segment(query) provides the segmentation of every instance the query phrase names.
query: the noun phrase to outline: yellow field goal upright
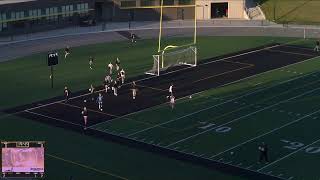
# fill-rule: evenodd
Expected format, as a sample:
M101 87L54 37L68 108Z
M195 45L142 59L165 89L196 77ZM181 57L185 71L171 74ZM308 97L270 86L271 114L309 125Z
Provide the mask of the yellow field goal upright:
M197 66L197 33L196 4L196 0L191 6L190 4L186 5L178 5L168 6L164 5L164 0L161 0L160 6L152 6L152 8L160 8L159 34L158 37L158 45L157 54L152 55L153 63L152 69L146 72L146 74L154 75L159 76L161 71L167 70L170 67L180 65ZM163 27L164 15L164 9L177 8L187 8L185 7L194 9L193 26L186 28L193 28L193 32L189 42L184 42L183 44L176 42L176 43L169 40L170 44L163 43L163 31L171 28L169 27Z

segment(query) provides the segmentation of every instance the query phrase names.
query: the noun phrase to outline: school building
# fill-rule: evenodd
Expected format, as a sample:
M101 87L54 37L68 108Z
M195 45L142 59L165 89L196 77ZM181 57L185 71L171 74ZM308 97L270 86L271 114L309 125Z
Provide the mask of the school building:
M101 22L132 21L150 21L159 20L161 0L0 0L0 35L7 33L24 33L44 30L63 27L70 25L91 26ZM224 18L241 19L245 18L245 0L163 0L164 5L163 12L164 20L189 19L193 19L196 13L196 18L200 20L205 20L217 18ZM196 10L190 6L196 4Z

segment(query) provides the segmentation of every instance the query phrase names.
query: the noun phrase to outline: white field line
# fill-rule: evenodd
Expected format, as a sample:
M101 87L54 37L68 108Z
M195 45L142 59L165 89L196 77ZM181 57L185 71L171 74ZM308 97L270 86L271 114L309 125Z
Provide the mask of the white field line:
M298 119L291 122L285 124L281 126L270 131L255 137L239 144L228 149L222 152L218 153L213 156L209 157L212 158L218 157L218 156L227 152L243 145L253 141L262 137L270 134L282 129L283 128L284 128L300 121L304 119L320 112L320 110L316 110L318 111L315 111L304 116Z
M228 57L220 59L214 61L210 61L206 63L199 64L199 65L195 67L197 67L213 63L225 60L250 54L261 51L268 49L269 49L280 46L281 45L277 45L273 46L256 50L251 51L243 53ZM31 110L39 108L44 107L61 102L65 101L64 100L60 100L58 101L42 105L27 109L25 110ZM183 71L190 68L196 68L194 67L189 67L182 69L168 72L163 74L160 74L160 76L166 76L164 75L170 74L181 71ZM159 76L151 76L149 77L137 80L135 81L138 82L144 81L146 80L153 79L159 77ZM86 93L78 96L71 97L68 99L74 99L89 95L90 95L90 93ZM100 90L95 92L100 92L104 91L104 89L102 89ZM127 85L131 83L132 82L128 82L123 85ZM292 41L292 43L294 42L296 41Z
M313 48L309 48L297 46L296 46L289 45L285 47L295 49L305 50L308 50L314 53L315 52Z
M287 51L277 50L267 50L271 52L276 52L288 54L297 55L311 57L315 56L311 54L299 53Z
M172 122L177 121L186 117L192 116L193 115L219 106L233 101L239 99L240 99L247 96L261 92L286 83L293 81L297 79L299 79L303 77L310 76L317 72L313 72L315 73L308 74L291 79L288 80L275 85L253 91L237 97L215 105L211 106L208 107L185 115L168 121L154 125L154 126L141 130L133 133L127 136L129 137L145 131L161 126Z
M271 49L280 46L284 46L282 45L274 45L276 46L272 46L260 49L247 52L220 59L213 61L211 61L204 63L199 64L197 67L213 63L221 61L223 61L234 58L258 52L265 50ZM164 76L168 74L171 74L177 72L186 70L190 68L196 68L194 67L188 67L186 68L181 69L173 71L172 71L162 74L161 74L158 76L153 76L137 80L135 81L138 82L139 82L151 79L156 78L160 76ZM27 109L25 110L31 110L36 109L58 103L62 102L65 100L62 100L58 101L42 105ZM81 95L68 98L70 99L74 99L90 95L90 93L88 93ZM294 40L283 44L286 44L284 45L301 41L303 40ZM103 89L100 90L95 92L101 92L105 90ZM131 83L132 82L128 82L123 85L127 85ZM313 59L312 57L311 59Z
M210 160L208 161L216 162L222 164L231 166L237 168L245 170L252 172L277 178L283 179L285 178L278 177L271 174L267 174L262 172L256 171L239 166L232 164L227 164L223 162L215 161L211 159L203 157L198 157L198 155L194 154L194 152L187 153L189 152L183 152L179 150L175 150L171 148L165 147L160 145L150 144L146 142L143 143L145 143L157 147L165 149L176 152L183 154L189 155L203 159ZM109 132L106 134L109 134L120 137L129 139L130 140L137 142L141 142L141 141L131 137L126 137L120 136L114 133ZM94 129L95 130L101 132L106 133L105 131Z
M240 108L234 110L226 113L222 115L216 117L215 119L220 119L225 116L226 116L235 112L242 111L240 110L245 109L253 106L257 106L257 104L259 104L275 98L283 95L296 90L299 89L318 83L320 80L316 80L318 81L313 81L309 83L304 84L303 86L292 88L288 90L282 92L274 96L269 97L264 99L260 101L254 102L256 103L249 104ZM191 126L190 126L186 128L179 130L181 131L189 129L190 127L194 127L194 125L193 125Z
M294 154L295 154L300 151L305 149L319 142L320 142L320 139L317 140L309 144L308 145L298 149L295 151L281 158L276 160L277 161L274 161L263 167L257 170L259 172L264 169L276 163L278 163L278 162L283 160L293 155Z
M52 117L38 113L27 110L24 111L26 112L37 115L43 117L55 120L56 121L64 122L65 123L74 125L82 127L85 127L79 124L74 123L60 119Z
M241 70L246 69L253 67L254 66L246 66L244 67L239 68L232 70L228 71L214 75L205 77L192 82L191 81L191 85L192 83L196 83L201 81L209 79L223 75L227 74ZM182 87L177 87L180 88Z
M313 92L319 90L320 88L316 88L316 89L311 90L301 94L285 100L280 101L272 105L265 107L264 108L240 117L228 122L215 127L193 135L182 139L173 143L172 143L167 146L171 146L185 141L200 135L210 131L217 128L230 124L234 122L236 122L242 119L252 115L260 112L273 107L285 102L287 102L289 101L300 97Z

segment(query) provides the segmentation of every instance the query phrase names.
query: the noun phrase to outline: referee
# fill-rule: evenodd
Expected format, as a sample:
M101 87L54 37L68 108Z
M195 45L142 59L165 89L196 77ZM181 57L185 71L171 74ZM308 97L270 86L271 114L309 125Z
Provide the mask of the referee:
M258 148L260 156L259 154L259 163L263 162L261 161L266 161L264 162L269 163L268 154L268 147L263 141L259 146Z

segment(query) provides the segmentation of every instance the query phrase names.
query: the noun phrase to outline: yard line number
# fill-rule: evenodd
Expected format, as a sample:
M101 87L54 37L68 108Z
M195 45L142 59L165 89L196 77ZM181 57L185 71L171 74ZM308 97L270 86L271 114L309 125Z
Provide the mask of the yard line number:
M209 128L213 128L213 130L214 132L219 133L226 133L231 131L232 129L231 127L225 126L221 126L221 127L214 128L215 127L217 125L213 123L202 122L198 122L202 125L201 126L197 128L205 130Z
M288 149L293 150L297 150L301 148L305 147L305 144L300 142L295 142L283 139L281 140L280 141L286 144L286 145L282 147ZM305 149L304 148L304 152L308 153L309 154L313 154L320 153L320 146L312 146L314 147L309 147Z

